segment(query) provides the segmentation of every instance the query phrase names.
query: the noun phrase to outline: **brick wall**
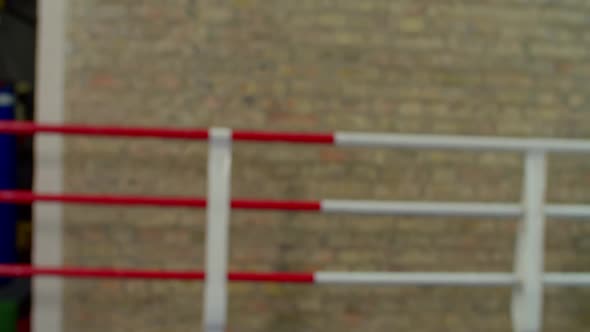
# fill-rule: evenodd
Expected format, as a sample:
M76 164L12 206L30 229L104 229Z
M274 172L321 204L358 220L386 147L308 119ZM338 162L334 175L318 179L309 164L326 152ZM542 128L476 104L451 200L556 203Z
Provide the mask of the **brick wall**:
M539 1L391 0L185 0L87 1L72 1L69 6L66 111L68 122L189 127L219 125L243 128L287 130L337 130L590 138L590 109L590 2L582 0ZM237 212L232 215L231 268L253 270L508 271L512 268L515 221L329 216L307 214ZM522 160L513 154L343 149L278 145L236 144L234 153L233 196L308 199L331 198L362 199L516 201L520 196ZM330 287L236 284L230 287L230 327L233 332L276 331L510 331L509 289ZM66 207L65 262L74 265L197 269L203 266L204 215L203 211L146 209ZM204 195L206 182L206 145L198 143L75 138L66 140L66 189L72 192ZM66 331L194 331L200 329L201 285L171 282L68 281L66 288ZM568 221L549 222L546 263L548 271L587 271L590 260L590 225ZM590 290L550 290L546 294L545 332L586 331L590 323ZM563 156L550 159L550 202L586 203L590 202L590 158Z

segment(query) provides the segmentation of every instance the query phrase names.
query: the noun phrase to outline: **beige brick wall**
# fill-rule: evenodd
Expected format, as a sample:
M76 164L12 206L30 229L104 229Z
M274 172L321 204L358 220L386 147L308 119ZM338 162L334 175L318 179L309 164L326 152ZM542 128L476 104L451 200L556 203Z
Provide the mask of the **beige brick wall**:
M583 0L537 1L393 0L143 0L78 0L69 4L66 110L68 122L186 127L219 125L244 128L287 130L339 130L590 138L590 2ZM237 212L232 215L231 268L263 271L340 270L417 271L508 271L512 267L515 221L327 216L309 214ZM233 196L310 199L328 198L371 199L514 201L519 200L522 161L512 154L342 149L277 145L236 144L233 174ZM433 332L510 331L508 289L466 289L362 287L358 288L236 284L231 287L230 310L231 332L352 331L420 331ZM204 212L189 210L66 207L65 262L72 265L199 269L203 262ZM70 192L205 195L207 147L201 143L68 138L66 150L66 189ZM196 331L200 328L202 295L200 284L148 282L68 281L66 287L66 331ZM549 223L546 264L549 271L588 271L590 260L590 224L563 221ZM544 332L587 331L590 324L590 290L548 290ZM589 203L590 158L563 156L551 159L549 199L554 202Z

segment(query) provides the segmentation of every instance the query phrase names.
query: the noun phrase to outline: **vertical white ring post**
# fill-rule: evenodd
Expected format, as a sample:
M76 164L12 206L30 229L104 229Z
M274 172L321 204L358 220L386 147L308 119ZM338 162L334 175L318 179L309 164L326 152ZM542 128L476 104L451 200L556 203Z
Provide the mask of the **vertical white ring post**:
M42 123L62 124L64 120L66 63L65 58L67 49L66 26L69 20L68 12L70 1L66 0L38 1L39 23L37 27L38 37L36 63L37 73L35 99L35 120ZM62 266L64 259L63 241L65 236L63 226L63 206L58 204L34 203L33 208L32 264L40 266ZM64 313L64 289L65 281L61 278L53 278L33 277L32 282L32 296L31 323L33 332L64 332L67 317ZM37 192L64 192L64 138L56 135L41 135L34 138L34 181L33 190Z
M221 332L225 331L227 316L227 268L230 206L232 142L231 130L223 128L212 128L209 133L208 182L207 220L206 243L206 274L203 313L203 332Z
M513 328L515 332L540 332L542 327L543 299L544 242L545 230L545 214L544 210L547 176L546 155L545 151L527 151L525 162L524 185L523 193L524 215L518 227L515 260L515 272L520 282L513 290L512 301L512 314Z

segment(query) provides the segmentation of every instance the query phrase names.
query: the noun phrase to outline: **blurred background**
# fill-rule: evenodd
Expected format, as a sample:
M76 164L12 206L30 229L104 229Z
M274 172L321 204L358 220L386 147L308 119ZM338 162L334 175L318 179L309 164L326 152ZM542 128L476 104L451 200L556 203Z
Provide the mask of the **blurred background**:
M537 1L401 0L80 0L67 2L65 120L69 123L171 127L227 126L232 128L313 131L347 130L373 132L534 137L590 138L590 2L583 0ZM512 271L517 220L498 221L479 218L438 218L368 217L235 211L232 215L230 269L272 271ZM236 197L287 199L350 199L517 202L521 196L522 160L517 154L499 153L341 149L329 147L235 144L231 193ZM355 331L510 332L510 290L421 287L312 287L293 285L231 284L229 329L242 332ZM205 213L182 209L119 208L66 206L64 212L64 264L72 266L199 269L203 266ZM65 138L64 165L64 191L80 193L181 195L203 196L206 192L207 145L193 142L164 142L156 140L91 139ZM65 284L65 331L175 331L200 330L202 285L170 282L68 280ZM33 120L35 25L35 1L0 1L0 73L4 105L3 116ZM548 220L545 263L547 271L584 272L590 265L590 223ZM574 204L590 203L590 158L578 156L559 156L550 158L548 202ZM586 289L546 289L545 332L587 332L590 325L590 292ZM5 205L0 230L4 262L26 262L30 256L30 207L16 211ZM31 187L31 140L3 138L1 145L6 187L27 188ZM26 328L29 289L25 282L0 282L0 332Z
M35 58L36 32L36 0L0 0L0 119L32 120L34 116ZM32 223L30 206L0 206L0 263L31 263L31 231ZM30 190L32 186L32 139L28 137L13 138L2 136L0 140L0 189L23 189ZM29 330L30 301L30 284L28 280L20 279L18 280L0 280L0 331L15 332L24 332Z

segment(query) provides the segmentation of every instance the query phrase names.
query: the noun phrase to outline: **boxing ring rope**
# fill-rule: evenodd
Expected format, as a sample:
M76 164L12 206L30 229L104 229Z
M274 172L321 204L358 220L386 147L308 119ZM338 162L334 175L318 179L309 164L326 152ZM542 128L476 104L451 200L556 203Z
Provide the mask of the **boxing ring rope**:
M242 131L219 128L211 129L172 129L43 124L9 121L0 123L0 133L18 135L53 134L91 136L199 140L209 140L208 198L102 195L59 193L37 193L21 191L0 191L0 203L25 204L40 202L71 204L174 207L207 209L206 266L205 271L158 271L96 268L22 266L8 265L0 266L0 276L24 277L43 276L50 277L179 280L205 280L204 328L206 332L223 331L226 323L227 298L226 281L261 282L378 285L419 285L442 286L513 287L512 311L513 327L516 332L541 332L543 286L573 287L590 286L590 273L543 273L544 227L546 217L585 219L590 217L590 205L545 204L546 180L546 153L590 153L590 141L562 139L529 139L427 135L340 133L293 133ZM517 237L514 269L513 273L367 272L227 272L229 214L231 209L275 210L368 215L399 215L504 218L522 218ZM273 143L324 144L347 147L365 147L519 152L525 155L522 203L392 202L332 200L311 201L231 199L229 190L232 143L241 141Z
M258 282L316 284L373 285L384 285L443 286L462 286L485 287L514 286L518 285L518 279L515 274L505 273L419 273L403 272L397 273L375 272L371 273L363 272L317 272L230 272L227 276L227 281L240 282ZM176 281L200 281L205 280L205 271L164 271L154 270L63 267L59 268L35 267L28 265L0 265L0 275L7 277L31 277L38 276L83 279L117 279ZM585 273L545 273L544 278L545 285L552 286L590 286L590 276Z
M535 150L554 153L590 153L590 140L562 139L515 138L464 136L430 135L354 133L343 132L329 133L298 133L264 132L241 130L233 130L230 137L234 141L269 142L280 142L306 144L326 144L345 147L400 148L423 149L441 149L501 151L510 152L527 152ZM0 133L18 135L53 134L112 137L156 138L163 139L204 140L210 139L210 131L206 129L172 129L77 125L36 124L32 122L20 121L0 121Z
M299 201L291 200L268 200L232 199L229 206L233 209L254 210L300 211L342 214L404 216L439 216L513 218L523 216L523 209L519 204L496 203L457 203L449 202L427 203L407 201L389 202L383 202L344 200ZM0 202L14 204L31 204L37 202L49 202L69 204L118 206L150 206L192 208L207 208L207 202L205 198L143 196L75 194L40 194L27 191L18 191L0 190ZM580 219L590 218L590 207L583 205L546 205L545 214L550 217Z

